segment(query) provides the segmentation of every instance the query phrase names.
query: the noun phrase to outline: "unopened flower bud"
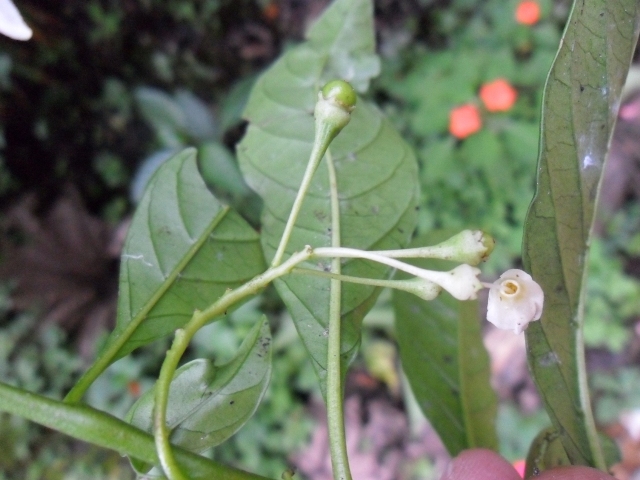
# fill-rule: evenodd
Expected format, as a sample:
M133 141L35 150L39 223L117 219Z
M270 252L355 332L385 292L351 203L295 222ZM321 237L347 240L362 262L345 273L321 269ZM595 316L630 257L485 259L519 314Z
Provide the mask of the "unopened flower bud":
M341 80L335 80L326 84L318 95L318 100L315 107L314 114L316 121L316 130L319 132L326 132L331 139L335 137L350 121L350 115L355 107L356 101L356 93L348 82Z
M525 330L530 322L540 319L542 312L544 300L544 294L541 287L536 283L528 273L518 269L512 269L503 273L490 288L488 300L487 320L502 329L513 330L517 335Z
M429 258L453 261L471 265L475 265L487 259L493 250L496 241L490 235L478 230L465 230L434 246L430 246L406 249L381 251L375 252L384 255L390 258Z
M463 264L447 272L443 272L424 270L417 275L438 285L448 292L455 298L459 300L471 300L477 298L477 291L483 288L482 283L476 278L480 270L469 265Z
M433 300L438 296L442 289L439 285L425 279L416 277L411 279L403 280L393 280L393 288L409 292L427 301Z

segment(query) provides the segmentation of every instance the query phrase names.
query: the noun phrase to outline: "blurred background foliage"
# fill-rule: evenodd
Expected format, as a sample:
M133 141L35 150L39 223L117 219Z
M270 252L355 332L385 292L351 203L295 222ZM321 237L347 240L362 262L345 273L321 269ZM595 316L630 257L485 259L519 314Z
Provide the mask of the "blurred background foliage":
M254 225L259 224L260 202L240 176L233 149L245 130L241 115L249 90L259 72L290 45L301 39L305 29L329 2L325 0L97 0L19 1L17 5L35 34L26 44L0 37L0 233L2 291L0 295L0 379L60 399L95 352L113 322L118 255L130 215L152 172L179 148L196 145L203 178L216 195L233 205ZM377 40L384 67L370 94L414 147L420 162L422 193L418 233L474 227L488 230L498 241L495 252L482 271L488 278L519 262L523 220L533 193L542 89L570 8L569 0L539 0L535 22L517 21L518 0L375 0ZM640 355L640 209L637 204L640 181L640 101L630 93L625 100L611 160L618 174L604 180L602 216L592 250L585 334L599 420L622 445L639 444L640 432L629 427L640 404L636 388ZM268 312L274 333L274 371L268 395L253 419L227 443L210 452L211 456L275 478L294 463L301 478L328 479L328 452L319 452L323 439L317 413L319 396L312 369L290 319L271 289L224 320L201 330L191 347L188 357L229 358L261 312ZM348 380L347 428L354 432L357 461L376 472L376 478L435 478L447 456L422 419L398 368L389 295L383 295L365 323L362 354ZM88 447L10 416L0 416L0 479L134 478L120 456ZM498 418L502 453L512 460L524 457L530 439L547 421L528 376L521 339L494 338L490 330L484 340L491 355L495 386L503 403ZM154 381L167 343L159 342L114 364L89 391L89 402L120 417ZM498 79L507 85L512 99L498 107L482 91ZM464 105L472 114L473 125L463 136L454 128L452 112ZM388 444L370 444L369 435L389 436Z

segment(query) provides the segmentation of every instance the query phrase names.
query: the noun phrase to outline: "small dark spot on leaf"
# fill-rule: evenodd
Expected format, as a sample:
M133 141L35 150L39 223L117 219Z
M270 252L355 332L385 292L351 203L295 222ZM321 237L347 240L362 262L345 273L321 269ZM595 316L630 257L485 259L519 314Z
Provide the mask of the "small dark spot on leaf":
M452 361L452 356L448 355L444 355L443 357L443 361L447 364L450 364Z
M232 405L236 402L233 400L232 400L228 403L231 405Z
M321 210L317 210L315 211L314 212L314 216L319 220L323 220L328 217L327 216L326 212L320 211Z
M585 88L583 85L580 85L580 92L583 92Z

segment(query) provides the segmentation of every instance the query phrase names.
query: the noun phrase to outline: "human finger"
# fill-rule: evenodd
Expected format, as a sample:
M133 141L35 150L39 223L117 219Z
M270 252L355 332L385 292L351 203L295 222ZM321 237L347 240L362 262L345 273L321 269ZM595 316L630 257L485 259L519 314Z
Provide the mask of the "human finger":
M481 449L468 450L463 452L451 461L440 480L521 480L521 478L509 462L491 450Z

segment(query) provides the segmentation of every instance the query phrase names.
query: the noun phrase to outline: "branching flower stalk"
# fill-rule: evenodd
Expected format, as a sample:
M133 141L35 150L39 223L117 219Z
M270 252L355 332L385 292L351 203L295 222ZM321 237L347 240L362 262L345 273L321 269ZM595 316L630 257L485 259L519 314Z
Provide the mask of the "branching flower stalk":
M466 230L435 246L402 250L368 251L341 247L340 210L336 172L328 145L349 121L355 102L355 92L345 81L334 81L326 85L319 96L315 111L316 123L316 136L310 159L278 247L270 268L244 285L229 291L203 311L195 311L190 321L176 332L173 343L164 360L156 387L153 417L154 440L162 469L170 480L188 480L175 460L170 441L170 431L167 425L167 414L170 386L181 358L196 332L208 322L223 315L229 308L249 295L253 295L276 279L291 272L322 276L330 279L329 334L327 349L327 406L329 441L334 477L340 480L351 480L346 444L343 413L343 391L341 373L341 282L346 281L401 289L413 293L426 300L433 300L443 288L458 300L476 299L476 292L485 286L478 279L479 269L472 267L490 255L494 240L481 232ZM326 155L331 209L331 247L305 248L283 261L283 257L301 207L318 164ZM519 334L529 321L538 319L542 306L541 290L526 273L510 273L514 278L502 279L499 288L492 286L490 297L498 292L501 300L506 299L509 308L490 315L500 315L508 310L509 318L518 319L515 329L511 321L495 322L500 328L511 328ZM415 278L407 280L385 280L350 277L341 274L341 258L355 258L372 261L413 274ZM437 258L463 262L448 272L427 270L397 260L397 258ZM313 258L331 258L331 272L298 268L299 264ZM533 292L533 301L528 294Z
M195 333L210 320L223 315L227 309L247 296L254 294L277 278L290 272L295 266L311 257L313 249L308 246L281 263L298 215L314 174L330 143L348 122L356 100L355 92L349 84L341 80L328 83L319 94L314 114L316 119L316 133L312 152L297 195L271 266L267 271L240 287L228 292L216 302L202 312L196 310L192 318L184 328L177 331L171 348L167 353L160 372L155 395L154 418L154 438L163 470L170 480L187 480L173 457L166 420L170 385L180 360ZM331 297L329 327L328 368L327 393L331 450L334 469L341 480L350 480L342 410L342 388L340 378L340 312L341 280L331 280ZM334 167L329 155L328 162L330 182L332 214L332 246L340 247L339 203L337 193L337 181ZM335 274L340 274L340 258L332 260L332 269Z
M170 433L166 424L166 416L169 394L169 388L179 362L196 332L211 320L223 316L228 309L245 298L254 295L264 288L274 280L290 272L296 265L309 259L312 254L312 248L308 246L300 252L294 254L279 266L270 268L262 274L233 290L228 291L217 301L203 311L196 310L191 319L184 328L177 331L172 345L166 356L161 368L155 393L154 422L154 438L163 470L170 480L183 480L187 478L180 470L174 458L169 440Z

